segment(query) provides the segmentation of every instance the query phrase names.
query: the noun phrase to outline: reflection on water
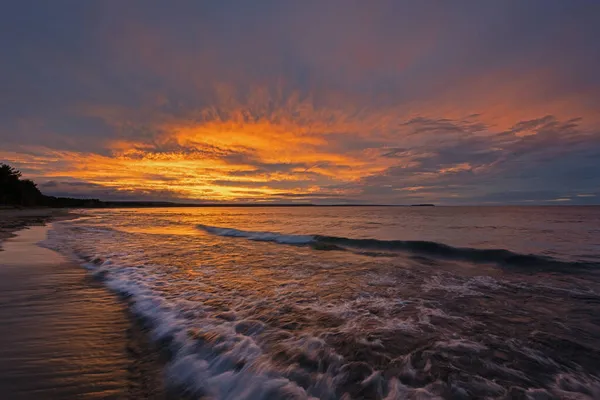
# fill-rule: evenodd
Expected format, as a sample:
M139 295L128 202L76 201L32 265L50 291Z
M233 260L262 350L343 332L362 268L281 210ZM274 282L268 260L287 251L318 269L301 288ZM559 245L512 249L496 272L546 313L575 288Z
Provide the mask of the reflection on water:
M38 246L33 245L46 239L47 231L47 227L36 226L31 228L20 231L17 236L8 240L1 245L4 252L0 255L2 264L4 268L11 267L19 267L24 268L42 265L55 264L60 264L68 261L57 252Z
M592 398L600 396L600 384L595 377L600 371L600 288L596 266L600 259L597 241L600 209L590 207L486 208L222 208L87 211L89 217L55 224L46 245L80 261L111 288L131 298L132 310L146 320L154 338L170 348L172 356L168 371L171 383L217 398L379 398L522 398L539 396ZM346 251L342 248L308 245L316 235L349 239L375 239L361 242L376 248L381 240L423 240L440 243L427 245L417 252L402 247L388 254L377 251ZM441 243L480 254L477 249L506 249L485 257L449 257Z
M4 399L75 399L139 398L160 388L159 383L152 383L154 366L147 366L142 359L133 357L128 350L138 348L126 311L111 293L97 283L90 280L80 268L67 262L66 258L55 252L34 244L46 238L48 227L37 226L22 231L15 237L4 242L0 258L0 360L0 397ZM140 380L141 373L148 376Z

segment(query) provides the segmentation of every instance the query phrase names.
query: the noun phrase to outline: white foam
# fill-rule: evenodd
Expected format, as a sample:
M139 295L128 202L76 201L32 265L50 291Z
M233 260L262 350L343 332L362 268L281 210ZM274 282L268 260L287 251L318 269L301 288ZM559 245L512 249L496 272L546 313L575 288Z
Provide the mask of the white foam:
M242 335L236 331L234 322L219 320L205 313L200 304L195 305L200 309L192 309L193 305L184 300L167 300L158 293L144 284L144 274L140 268L122 268L118 272L109 274L106 280L108 287L131 298L133 312L150 324L152 339L156 341L167 341L172 352L172 360L168 366L167 371L172 383L190 388L199 394L211 396L216 399L265 399L275 397L280 398L305 399L310 398L305 390L279 374L270 365L267 357L252 336Z
M488 276L477 276L469 278L461 278L457 276L452 276L448 274L437 274L427 280L421 287L424 292L428 292L438 290L444 291L457 297L476 296L480 296L487 292L498 289L501 287L498 281Z
M411 388L402 384L398 379L392 378L389 383L388 388L389 386L388 393L384 400L404 400L408 399L431 400L442 400L442 397L432 393L424 388Z
M333 303L314 303L306 305L305 308L332 315L343 320L343 324L337 328L340 332L355 333L367 332L375 328L382 331L391 331L420 332L421 330L418 323L411 317L398 317L393 314L408 305L410 301L385 297L373 296L360 296L353 300Z
M439 349L448 351L465 352L477 353L489 349L485 345L464 339L450 339L452 340L442 341L436 342L434 346Z
M122 261L132 257L115 255L113 260L106 254L94 254L92 263L79 258L78 261L95 276L102 278L107 287L129 299L132 312L144 320L149 326L151 339L167 344L172 356L166 370L171 384L183 386L197 394L215 399L266 399L270 398L303 399L313 398L308 392L323 398L331 398L334 392L332 375L321 373L306 390L283 375L281 370L274 365L257 340L263 329L240 329L240 323L244 323L233 314L232 321L221 319L208 307L204 306L201 301L188 301L181 292L173 297L166 291L172 279L167 273L148 265L134 267L123 265ZM280 344L291 351L305 352L306 357L318 359L325 356L337 365L341 364L341 357L335 354L322 340L308 336L299 338L293 336ZM70 254L74 259L88 248L80 248L82 231L70 230L64 226L51 233L43 245ZM88 234L108 234L100 230L87 230ZM201 299L202 295L194 292L195 299Z
M464 325L470 325L471 323L467 318L449 315L442 310L438 308L432 308L421 305L420 304L417 308L419 312L418 318L418 322L424 325L433 326L431 319L434 318L449 320L460 321Z
M180 256L177 266L166 265L178 256L179 243L163 246L154 239L140 244L144 236L106 228L103 221L83 220L88 226L77 222L57 223L46 242L47 246L71 255L110 288L129 299L132 312L144 319L149 326L151 338L168 348L172 356L166 371L170 384L186 387L199 397L215 399L319 398L332 399L339 395L340 369L349 362L317 335L323 333L311 326L288 331L277 328L282 319L290 321L286 307L305 314L328 313L343 321L330 330L377 351L385 351L387 332L405 332L411 336L435 333L435 342L430 350L454 357L467 352L484 358L489 349L483 344L463 339L453 333L458 322L462 326L476 322L467 318L447 314L432 301L417 298L402 299L412 292L401 289L418 279L396 270L382 269L352 276L352 299L342 292L339 297L319 297L319 293L334 293L340 286L338 264L308 257L299 264L286 262L273 268L274 279L283 276L285 284L268 287L270 293L257 295L241 286L223 284L223 269L244 275L243 265L225 265L209 252L202 259L202 266L195 264L190 274L186 268L187 256ZM507 285L485 276L463 277L440 272L424 282L423 291L441 290L439 297L479 296ZM388 380L377 370L367 377L361 377L363 385L375 385L385 399L423 398L436 399L443 393L434 383L422 388L407 387L395 378ZM217 235L291 244L305 244L314 241L313 236L241 231L227 228L203 227L205 231ZM596 383L578 377L558 379L551 392L567 395L597 393ZM544 355L507 338L510 349L554 368L556 364ZM473 388L490 397L502 395L502 389L493 383L480 379L474 381ZM412 365L408 354L401 373L408 376L427 373L432 363ZM384 332L384 340L373 339L372 331ZM201 236L208 243L223 242L215 237ZM195 236L193 245L196 252L199 236ZM513 370L507 369L505 374L519 375Z

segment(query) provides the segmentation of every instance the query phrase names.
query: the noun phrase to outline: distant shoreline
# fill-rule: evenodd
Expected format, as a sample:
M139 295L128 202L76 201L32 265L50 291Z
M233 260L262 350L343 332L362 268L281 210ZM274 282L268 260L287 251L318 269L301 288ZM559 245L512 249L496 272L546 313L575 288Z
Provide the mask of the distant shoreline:
M67 205L60 207L54 207L34 206L30 207L6 205L0 205L0 213L3 210L36 210L59 209L76 209L80 208L89 209L116 208L185 208L208 207L304 207L435 207L435 204L411 204L407 205L387 204L316 204L274 203L198 203L150 202L127 201L98 201L93 204L85 205ZM82 201L87 201L87 199L82 199Z
M282 207L287 208L325 208L348 207L371 208L383 207L398 208L427 208L431 207L440 208L483 207L599 207L600 204L487 204L483 205L479 204L453 205L417 204L402 205L396 204L304 204L283 203L281 204L243 203L182 203L154 202L120 201L118 202L99 202L92 205L70 205L50 207L42 206L32 206L28 207L24 206L0 205L0 214L16 212L38 212L43 213L48 210L53 210L58 213L61 210L92 209L155 208L278 208Z
M190 203L148 202L132 202L102 202L106 204L98 207L93 206L89 208L120 208L133 207L137 208L148 207L160 207L171 208L184 207L188 208L193 207L434 207L434 204L416 204L404 205L382 204L302 204L288 203L274 204L252 203Z

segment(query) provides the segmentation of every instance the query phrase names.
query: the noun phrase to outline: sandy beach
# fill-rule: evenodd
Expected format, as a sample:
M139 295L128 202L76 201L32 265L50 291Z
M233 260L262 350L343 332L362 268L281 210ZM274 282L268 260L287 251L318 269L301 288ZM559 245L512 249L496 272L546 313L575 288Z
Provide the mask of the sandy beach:
M2 249L2 242L6 239L14 236L16 232L28 226L43 225L51 220L64 219L68 219L77 216L64 209L37 208L31 209L5 208L0 208L0 252Z
M35 245L45 239L52 220L73 217L63 210L39 209L35 210L0 210L0 321L0 392L3 399L166 399L159 357L147 340L140 327L130 316L123 301L88 276L84 270L55 252Z

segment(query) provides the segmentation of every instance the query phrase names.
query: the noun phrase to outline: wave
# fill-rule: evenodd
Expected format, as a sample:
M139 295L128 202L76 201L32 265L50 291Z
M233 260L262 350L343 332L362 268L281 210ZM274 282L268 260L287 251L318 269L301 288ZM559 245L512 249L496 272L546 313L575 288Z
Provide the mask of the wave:
M282 244L305 245L310 244L315 241L315 237L311 235L289 235L271 232L250 231L246 231L230 228L226 228L203 225L198 225L198 228L214 235L230 237L239 237L246 238L250 240L261 241L274 242Z
M522 267L561 268L582 268L599 267L598 263L575 261L571 262L559 260L541 255L516 253L506 249L485 249L462 247L456 247L437 242L429 241L362 239L320 235L304 235L284 234L273 232L250 231L203 225L198 225L198 228L208 233L220 236L245 238L249 240L262 241L301 246L310 246L318 250L342 250L357 251L364 255L391 255L398 252L405 252L425 256L468 261L478 263L494 263L507 266Z
M247 319L233 312L228 315L203 301L214 299L210 294L198 291L192 300L188 299L189 292L178 295L166 296L162 289L178 279L155 265L122 262L128 259L105 249L97 253L93 246L80 250L81 238L79 229L55 225L42 245L65 255L88 270L93 277L99 279L111 290L126 298L132 314L143 322L151 340L166 351L166 384L175 394L181 390L189 398L208 398L218 400L253 400L282 399L307 400L314 399L313 392L320 398L333 398L335 388L333 384L335 376L317 371L307 371L298 365L282 371L272 364L268 353L261 345L261 340L271 334L260 320ZM291 335L278 341L279 349L299 358L307 359L311 356L315 342L325 348L323 341L315 337L297 337ZM339 364L343 360L332 351L327 355ZM299 385L297 376L305 377L309 372L313 373ZM96 236L83 236L88 240Z

